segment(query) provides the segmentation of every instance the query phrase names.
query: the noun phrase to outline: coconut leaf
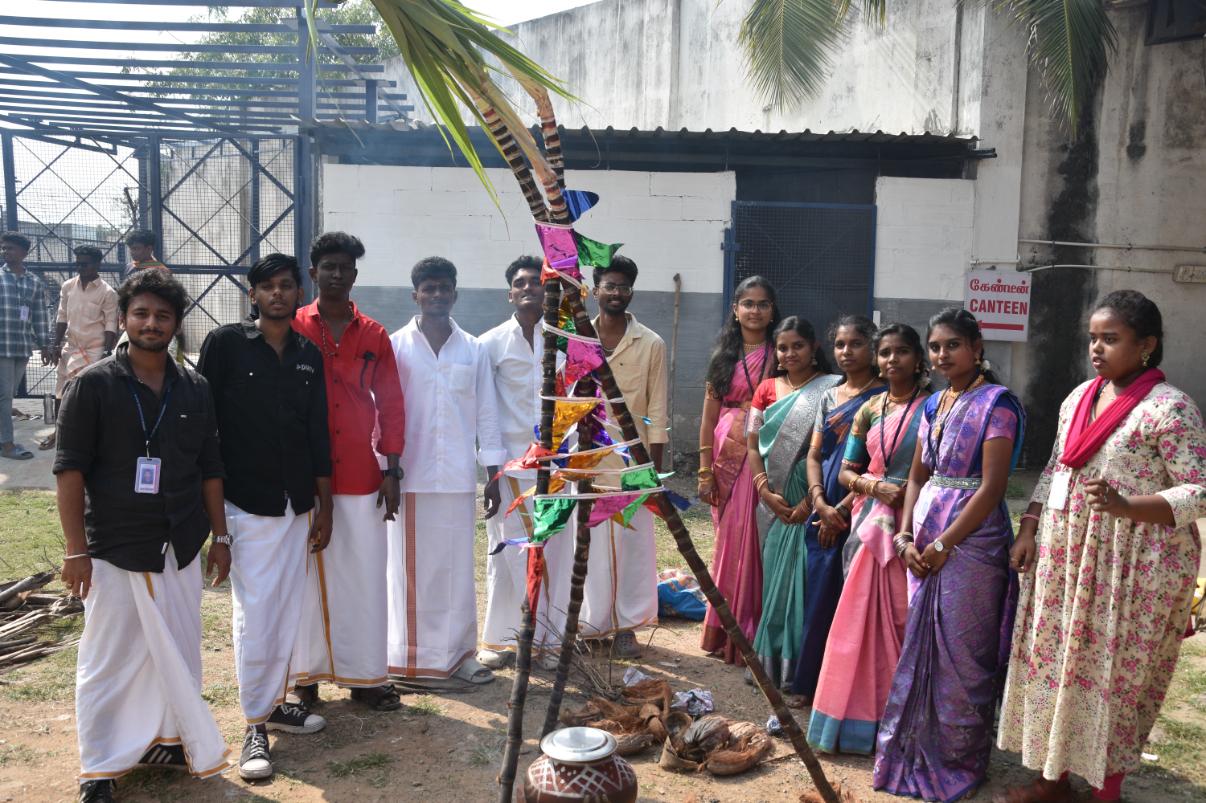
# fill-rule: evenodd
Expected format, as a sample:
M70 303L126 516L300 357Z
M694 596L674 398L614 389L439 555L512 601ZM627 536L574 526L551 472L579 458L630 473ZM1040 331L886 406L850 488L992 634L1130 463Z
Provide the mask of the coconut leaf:
M496 32L504 30L456 0L371 0L393 38L397 41L402 58L412 75L424 103L449 147L456 146L497 203L497 195L483 168L482 160L471 142L463 114L465 110L485 129L485 123L474 101L479 98L494 109L510 130L523 153L534 166L545 160L519 113L490 75L500 69L486 60L488 55L497 61L502 70L524 83L538 85L566 98L574 99L550 73L500 37ZM314 0L308 0L310 11L307 16L312 21ZM311 24L311 43L315 46L315 33Z
M1116 31L1101 0L998 0L993 5L999 12L1009 14L1029 35L1028 57L1041 76L1049 99L1056 113L1065 118L1074 134L1086 103L1090 102L1097 87L1106 74L1109 56L1116 50Z
M826 80L831 54L840 39L840 23L832 0L755 0L743 21L738 41L745 51L747 70L755 89L775 108L782 110L818 93Z

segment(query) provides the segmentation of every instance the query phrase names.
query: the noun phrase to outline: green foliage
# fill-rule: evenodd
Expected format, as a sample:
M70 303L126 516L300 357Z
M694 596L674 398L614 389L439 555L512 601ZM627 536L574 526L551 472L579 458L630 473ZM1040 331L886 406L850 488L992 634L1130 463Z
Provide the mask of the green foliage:
M830 55L841 45L843 29L856 5L867 24L888 24L888 0L755 0L743 23L739 40L746 52L748 74L756 90L775 108L782 110L819 93L829 73ZM1028 33L1028 58L1039 73L1055 113L1064 118L1073 134L1083 111L1106 72L1109 56L1116 47L1116 32L1101 0L959 0L960 4L974 2L987 3L993 11L1005 15Z

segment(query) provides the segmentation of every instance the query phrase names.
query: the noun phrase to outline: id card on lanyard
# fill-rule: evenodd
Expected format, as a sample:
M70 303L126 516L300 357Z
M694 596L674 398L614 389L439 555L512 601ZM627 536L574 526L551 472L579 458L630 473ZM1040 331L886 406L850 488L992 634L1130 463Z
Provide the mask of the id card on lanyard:
M136 464L134 492L140 494L155 494L159 492L162 464L160 458L150 457L149 445L161 424L168 406L173 384L168 384L154 425L148 430L144 412L134 381L127 378L127 384L134 400L143 432L145 456L138 458Z

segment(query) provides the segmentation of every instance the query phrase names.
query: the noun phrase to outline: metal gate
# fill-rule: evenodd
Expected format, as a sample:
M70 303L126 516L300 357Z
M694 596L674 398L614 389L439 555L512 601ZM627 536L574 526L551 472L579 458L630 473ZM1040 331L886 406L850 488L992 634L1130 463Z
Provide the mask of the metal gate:
M726 230L725 306L731 303L733 290L743 279L760 274L776 288L779 308L784 315L800 315L811 321L822 338L832 322L844 314L872 314L876 208L872 205L733 201L732 208L732 228Z
M157 254L186 288L190 301L182 327L186 358L194 361L205 336L216 326L240 320L247 312L245 271L263 252L297 253L299 231L295 225L297 204L295 186L297 147L296 136L187 138L152 135L115 144L78 140L74 142L4 131L0 136L3 153L4 191L3 228L23 232L33 243L26 265L46 280L49 317L53 323L61 283L74 274L74 247L93 244L105 254L101 276L116 288L129 269L124 237L133 229L150 229L160 238ZM42 366L39 353L30 360L22 396L36 396L54 391L55 369Z

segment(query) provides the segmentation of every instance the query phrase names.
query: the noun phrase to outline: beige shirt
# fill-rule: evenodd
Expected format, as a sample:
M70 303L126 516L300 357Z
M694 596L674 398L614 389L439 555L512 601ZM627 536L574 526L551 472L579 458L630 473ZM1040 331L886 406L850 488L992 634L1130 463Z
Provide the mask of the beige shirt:
M607 359L633 418L640 437L648 445L669 442L667 413L668 380L665 342L655 332L638 322L631 313L627 313L627 329L614 351ZM643 421L644 416L651 420L649 425ZM597 330L599 318L593 320Z
M67 324L66 347L75 350L103 349L104 332L118 332L118 297L116 292L105 280L97 278L83 287L78 276L66 280L62 285L56 322Z

